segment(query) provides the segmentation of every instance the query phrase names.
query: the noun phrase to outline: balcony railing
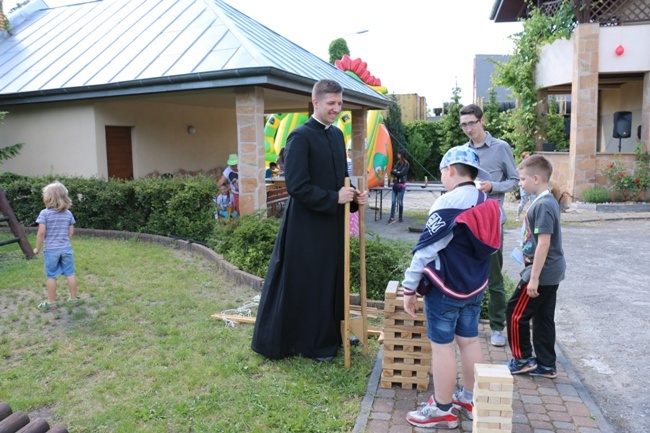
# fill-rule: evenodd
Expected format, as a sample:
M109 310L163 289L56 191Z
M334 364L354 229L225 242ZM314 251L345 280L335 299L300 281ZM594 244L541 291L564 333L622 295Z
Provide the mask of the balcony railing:
M647 0L572 0L575 6L578 23L595 22L600 23L601 26L615 26L629 23L650 22L650 2ZM563 0L555 0L546 2L538 1L538 6L546 15L554 15L560 7Z

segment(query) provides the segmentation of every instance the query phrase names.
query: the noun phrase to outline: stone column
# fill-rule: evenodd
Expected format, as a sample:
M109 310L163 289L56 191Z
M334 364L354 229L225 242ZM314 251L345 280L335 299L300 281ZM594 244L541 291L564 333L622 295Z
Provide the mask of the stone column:
M240 214L247 214L266 206L266 191L264 179L265 175L264 132L264 89L259 87L245 87L236 89L236 116L238 144L239 170L239 189L240 195L239 208Z
M567 189L574 198L581 198L582 192L595 182L596 169L598 111L598 90L599 34L600 28L598 23L580 23L573 34L574 51L572 89L572 108L570 141L569 172Z
M641 138L642 148L646 151L650 152L650 72L646 72L644 75L643 94L642 109L642 121Z

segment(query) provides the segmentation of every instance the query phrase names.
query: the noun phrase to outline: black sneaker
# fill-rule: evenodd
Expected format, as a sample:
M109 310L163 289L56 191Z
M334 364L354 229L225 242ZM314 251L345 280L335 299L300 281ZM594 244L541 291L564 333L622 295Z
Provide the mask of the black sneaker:
M504 364L509 368L511 374L520 374L530 372L538 368L535 358L521 359L517 359L513 358L508 362Z
M557 377L557 372L555 368L553 367L548 367L538 364L536 368L528 373L531 376L537 376L549 378L553 379Z
M396 222L394 218L390 218L387 223L387 225L390 225L395 223Z

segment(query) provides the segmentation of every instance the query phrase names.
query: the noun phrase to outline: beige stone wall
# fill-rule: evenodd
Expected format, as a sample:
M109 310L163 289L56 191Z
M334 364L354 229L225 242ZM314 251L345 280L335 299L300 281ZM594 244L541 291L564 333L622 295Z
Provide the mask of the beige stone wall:
M95 103L95 142L99 160L98 167L98 174L103 177L107 177L105 126L128 126L132 128L132 142L134 173L134 178L141 178L153 172L164 173L173 173L181 169L191 172L196 171L208 171L216 167L225 166L229 153L237 153L236 119L232 110L144 101L123 100L100 102ZM188 130L189 125L195 127L195 132L189 135Z
M571 192L568 186L570 178L574 175L569 163L570 160L568 152L536 152L547 158L552 164L554 169L551 181L553 192L556 198L562 198L561 203L565 205L570 203L574 200L582 201L585 190L596 185L606 186L606 179L600 174L610 164L614 162L620 162L631 172L635 166L636 155L633 153L599 153L595 155L591 161L587 162L588 166L594 165L594 177L578 185L575 192Z
M567 189L572 196L578 198L587 187L595 181L595 162L597 146L598 108L598 54L599 24L595 24L580 24L576 29L573 36L574 48L573 71L571 131L568 171Z
M236 116L237 136L239 160L238 164L240 193L239 206L240 214L247 214L266 206L265 167L264 138L264 89L255 87L239 88L236 94Z

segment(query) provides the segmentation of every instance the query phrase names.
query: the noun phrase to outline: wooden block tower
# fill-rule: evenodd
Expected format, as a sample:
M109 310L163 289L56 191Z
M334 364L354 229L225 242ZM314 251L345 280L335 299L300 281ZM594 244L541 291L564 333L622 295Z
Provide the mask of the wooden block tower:
M512 432L512 422L513 412L512 408L513 392L513 378L507 366L503 365L475 364L474 404L473 417L473 433L501 433Z
M422 298L418 298L418 308L417 319L414 319L403 310L403 294L397 281L390 281L385 292L384 350L383 357L381 383L381 388L390 388L396 384L404 389L413 389L413 385L420 391L428 390L431 359L431 349L430 342L427 336L426 319L424 312L424 303Z

